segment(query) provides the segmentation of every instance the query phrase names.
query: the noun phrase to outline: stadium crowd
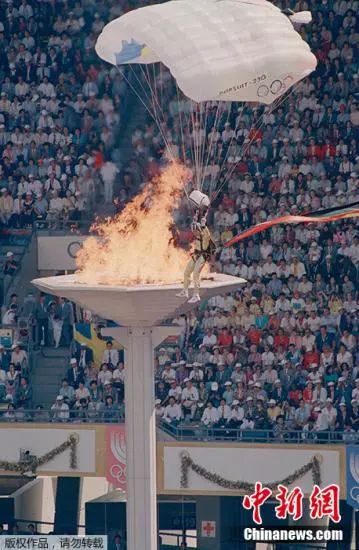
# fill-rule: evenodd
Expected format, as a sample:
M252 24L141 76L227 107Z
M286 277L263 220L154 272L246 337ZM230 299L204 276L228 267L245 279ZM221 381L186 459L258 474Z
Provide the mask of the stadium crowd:
M114 199L119 208L127 200L126 189L147 180L156 165L163 163L163 150L183 157L191 172L199 147L208 162L203 165L204 190L215 193L209 221L220 251L211 260L213 270L239 276L248 281L237 294L213 298L188 317L175 320L184 327L179 346L175 349L161 348L156 357L156 418L175 426L186 424L212 430L220 437L232 428L242 432L267 430L278 440L300 432L304 438L317 438L329 431L345 432L348 439L355 439L359 426L358 279L359 255L359 231L355 218L330 225L281 225L227 249L219 246L244 229L278 215L339 207L358 201L358 37L356 26L357 1L315 1L310 4L314 23L299 30L318 57L318 69L291 92L277 108L209 102L205 108L203 129L190 114L191 104L180 98L164 67L156 77L155 94L166 108L160 129L150 119L132 135L133 157L121 175L124 185ZM93 50L94 40L105 20L119 14L115 2L60 2L31 4L25 1L7 5L1 18L5 30L0 36L5 47L0 67L3 72L0 110L5 128L0 130L3 182L0 212L4 225L22 226L40 215L35 204L44 203L40 214L56 225L60 219L79 220L80 203L92 210L91 197L102 195L107 202L113 199L113 186L107 185L103 162L112 161L108 171L110 183L117 177L113 151L115 130L124 87L120 76L97 62ZM52 409L51 417L60 421L124 418L123 362L109 343L101 365L95 365L89 348L75 352ZM37 305L37 338L68 345L71 332L63 329L64 317L56 314L59 306L47 304L42 313ZM175 215L179 241L186 241L192 213L185 199ZM305 1L276 3L282 8L309 9ZM39 40L32 45L30 25L38 25ZM41 25L44 18L54 25Z
M7 0L0 5L0 231L6 233L29 228L36 222L39 227L57 228L66 225L75 229L78 222L92 219L100 199L107 204L112 202L114 184L119 171L117 166L118 156L115 140L120 128L127 88L118 70L109 71L96 55L94 44L105 23L128 9L128 5L105 0L95 3L84 0L80 2ZM69 346L72 338L73 313L70 305L30 295L20 304L16 294L6 295L10 285L20 268L13 252L9 250L2 259L4 306L1 324L15 328L14 350L21 342L19 323L22 319L28 320L35 345ZM32 408L32 392L28 369L13 360L13 350L0 350L1 361L0 376L0 402L10 402L10 409ZM26 404L21 397L23 383L28 386ZM22 383L22 375L27 377Z
M230 430L268 430L276 439L286 439L299 430L303 437L317 438L329 431L349 432L345 437L355 440L359 425L358 282L359 254L359 234L356 219L348 219L339 224L279 226L229 248L221 248L211 263L215 271L243 277L249 282L237 294L211 299L207 305L184 321L183 348L172 354L162 350L157 358L157 415L172 426L195 420L221 437ZM215 102L207 103L205 113L189 116L190 103L180 99L162 72L157 76L156 86L158 94L166 92L169 109L159 133L150 121L145 129L138 128L133 137L134 145L154 156L163 136L174 154L184 150L188 160L199 154L208 159L204 166L204 189L210 192L221 187L221 193L216 194L210 220L216 240L222 244L252 225L280 215L297 214L351 204L359 200L358 179L358 37L355 18L358 2L312 2L313 24L300 31L318 57L318 67L315 73L298 86L277 109L238 105L234 108ZM184 201L177 220L185 232L191 214ZM282 3L281 8L306 9L306 3Z
M96 39L105 23L122 12L116 2L102 1L95 3L84 0L80 2L8 0L0 4L0 182L0 225L9 228L24 228L45 220L48 227L57 227L62 223L74 224L82 219L89 219L99 198L103 196L108 203L112 201L113 184L117 174L115 139L120 123L120 115L126 87L118 70L110 71L101 63L94 50Z

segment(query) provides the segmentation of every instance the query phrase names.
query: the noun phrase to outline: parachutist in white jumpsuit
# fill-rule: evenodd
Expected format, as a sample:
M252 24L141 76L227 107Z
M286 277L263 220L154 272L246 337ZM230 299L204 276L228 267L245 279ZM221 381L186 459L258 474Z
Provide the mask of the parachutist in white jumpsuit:
M184 289L177 295L183 297L189 297L189 292L188 291L192 276L193 274L194 293L188 302L193 303L200 301L199 291L200 287L200 274L205 264L214 252L216 247L206 223L206 218L204 215L199 223L195 217L191 227L191 228L195 238L195 247L184 273Z

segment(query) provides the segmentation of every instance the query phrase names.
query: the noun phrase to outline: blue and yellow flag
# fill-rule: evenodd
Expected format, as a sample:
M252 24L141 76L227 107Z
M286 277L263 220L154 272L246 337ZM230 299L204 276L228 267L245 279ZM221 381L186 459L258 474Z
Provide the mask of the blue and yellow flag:
M100 366L102 362L103 353L106 348L106 342L111 338L103 338L99 336L93 324L85 323L76 323L74 327L74 338L75 342L79 345L84 344L93 351L94 361L97 366ZM124 349L118 343L114 341L114 348L121 350Z

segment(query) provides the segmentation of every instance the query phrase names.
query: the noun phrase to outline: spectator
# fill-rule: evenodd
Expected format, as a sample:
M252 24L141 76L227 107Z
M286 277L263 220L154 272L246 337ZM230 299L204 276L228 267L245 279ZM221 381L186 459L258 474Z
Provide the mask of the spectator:
M48 309L45 302L45 294L40 294L34 310L34 315L36 322L36 342L38 346L42 345L44 346L48 345L49 339L49 314Z
M68 381L65 377L62 381L61 387L59 391L59 396L62 396L64 400L65 398L67 403L71 405L75 402L75 391L73 387L69 385Z
M174 396L169 397L169 401L168 405L164 408L163 419L165 421L168 423L175 424L179 422L181 418L181 410L180 406L176 401Z
M85 343L80 344L80 348L77 352L75 357L78 363L78 365L84 369L88 366L89 363L93 361L93 353L92 349L88 348Z
M27 378L23 377L22 376L20 380L20 384L16 397L17 407L20 407L26 409L31 409L32 407L32 389L28 382Z
M210 401L209 401L203 413L202 418L201 420L205 427L209 428L217 425L219 418L218 410L214 407L212 402Z
M70 418L70 416L69 405L65 402L64 397L63 395L58 395L55 402L51 407L52 415L52 420L55 422L68 422Z
M79 383L84 381L84 372L83 368L78 366L77 360L75 358L71 358L70 362L70 366L67 372L67 379L70 385L74 387L76 390L79 386Z
M27 369L27 365L28 361L27 353L25 350L21 349L21 344L17 343L12 346L11 363L14 364L16 370L22 372Z
M113 347L113 342L109 339L106 343L106 348L103 353L103 358L102 362L108 365L109 369L114 367L118 364L119 360L119 355L118 350Z

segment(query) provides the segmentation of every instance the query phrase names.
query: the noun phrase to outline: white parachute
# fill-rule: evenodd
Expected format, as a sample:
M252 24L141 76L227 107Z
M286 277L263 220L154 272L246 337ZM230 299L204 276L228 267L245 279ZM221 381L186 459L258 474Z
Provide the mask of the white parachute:
M310 13L303 12L287 16L267 0L173 0L166 3L139 8L116 19L105 26L96 44L97 54L103 59L117 66L127 64L148 64L160 62L167 66L182 91L187 97L196 102L211 101L234 101L270 104L316 68L317 61L307 44L293 26L297 23L301 24L311 21Z

